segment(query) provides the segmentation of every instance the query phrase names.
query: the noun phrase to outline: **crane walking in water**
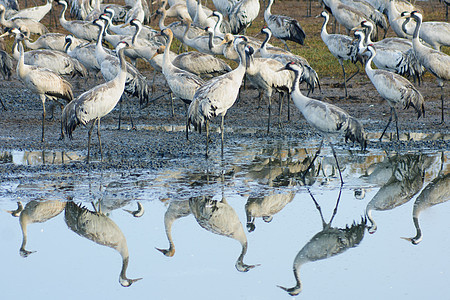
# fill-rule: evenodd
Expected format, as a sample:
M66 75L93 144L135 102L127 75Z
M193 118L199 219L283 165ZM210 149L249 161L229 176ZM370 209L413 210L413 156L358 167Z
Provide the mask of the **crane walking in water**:
M90 143L92 131L96 122L98 126L97 132L101 156L102 161L103 157L100 134L100 119L114 109L121 97L124 91L127 72L126 61L124 55L124 50L130 46L125 42L120 42L116 48L120 62L120 70L114 79L93 88L87 91L71 102L65 107L62 113L61 128L63 138L65 132L71 139L74 129L80 124L86 125L91 121L93 121L88 133L88 147L87 162L89 162L90 152Z
M343 183L342 176L336 154L329 137L341 133L345 133L345 141L349 140L359 142L361 149L365 149L367 144L366 135L362 124L356 119L340 108L330 104L304 96L300 90L300 79L303 71L303 67L297 64L290 62L283 68L278 71L289 70L295 72L295 78L291 94L294 103L301 112L309 124L321 133L323 137L318 150L306 171L305 174L313 164L320 152L324 139L327 139L330 144L339 174L342 186Z

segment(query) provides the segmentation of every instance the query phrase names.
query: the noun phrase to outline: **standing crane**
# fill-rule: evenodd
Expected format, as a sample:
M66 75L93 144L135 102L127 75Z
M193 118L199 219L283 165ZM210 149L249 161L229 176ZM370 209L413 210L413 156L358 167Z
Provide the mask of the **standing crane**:
M403 77L390 71L379 69L374 70L371 66L372 61L376 54L376 51L372 44L367 47L367 51L370 53L365 66L366 73L369 78L379 93L388 103L390 107L390 118L380 138L381 140L392 120L393 114L396 126L397 138L399 141L398 118L395 106L396 104L401 103L405 109L411 106L415 109L419 117L425 114L424 105L424 99L420 92L413 86L413 84Z
M443 203L450 200L450 172L444 175L440 175L431 181L422 191L416 199L413 208L413 222L416 229L416 236L409 238L402 238L410 242L414 245L417 245L422 241L423 237L422 231L419 224L419 216L422 211L427 209L435 205Z
M162 73L163 73L171 91L175 96L181 99L184 103L189 104L192 102L195 93L199 87L205 84L204 80L192 73L188 72L173 65L169 55L170 50L170 46L173 40L173 35L171 29L164 29L161 33L168 37L168 41L165 47L163 58ZM174 114L173 107L173 98L171 94L172 111L172 115Z
M267 7L264 12L264 19L272 33L276 38L281 39L285 46L288 51L290 51L288 46L285 40L289 40L303 45L306 35L298 21L290 17L281 15L273 15L271 12L271 8L273 4L274 0L269 0Z
M270 129L271 107L271 101L273 90L275 90L282 94L289 94L293 85L294 77L292 73L288 71L280 72L276 71L283 67L283 65L280 61L270 58L253 58L253 48L250 48L250 58L248 62L248 66L246 72L247 79L259 89L264 91L264 93L268 100L268 113L267 132L268 134Z
M236 101L242 81L244 77L247 65L246 60L247 55L244 51L245 43L244 39L238 37L235 41L235 48L240 57L240 62L237 68L230 72L214 78L210 80L203 85L195 92L193 100L189 107L188 112L186 128L186 136L188 139L188 131L191 123L194 125L194 129L201 133L201 128L204 124L206 131L206 157L208 157L209 129L209 123L212 118L221 115L221 153L223 157L224 120L224 118L228 110Z
M249 27L259 14L260 9L260 5L259 0L244 0L236 2L236 3L231 10L229 14L229 20L231 28L231 33L236 34L245 33L247 27Z
M97 74L101 69L99 64L95 56L95 51L96 45L92 43L84 44L78 46L71 50L72 41L77 38L70 34L66 36L65 52L70 56L78 60L82 64L83 64L87 71L91 73Z
M81 124L86 126L89 122L93 121L88 133L88 147L87 162L89 162L90 152L90 146L91 134L95 124L97 121L97 132L101 156L103 160L103 155L101 143L100 130L100 119L111 111L116 105L120 99L124 91L127 74L127 65L124 55L124 51L128 44L122 41L116 48L119 57L120 65L120 69L116 76L111 80L105 83L99 85L85 92L69 103L63 110L61 122L62 138L65 132L71 140L73 132L78 125Z
M359 73L359 68L357 64L358 60L363 65L362 59L357 52L357 48L353 44L353 39L346 35L338 34L328 34L326 27L329 20L329 15L325 10L320 14L324 19L321 31L321 37L323 41L327 46L332 55L337 58L343 70L344 80L345 98L348 98L347 85L347 81L349 80ZM347 80L345 70L343 63L344 60L349 60L357 66L357 71Z
M66 203L65 214L65 221L67 225L73 232L98 244L109 247L117 251L122 256L122 266L119 277L119 283L124 287L129 287L135 282L143 278L133 279L128 279L126 273L129 262L129 253L125 236L117 224L104 214L98 211L94 212L91 211L86 208L76 204L72 200Z
M5 17L5 8L1 3L0 5L0 23L3 27L8 28L14 28L27 27L30 32L35 34L42 35L49 32L47 28L44 25L37 21L33 19L29 18L23 18L21 17L13 18L6 20Z
M16 70L18 76L25 86L33 92L38 94L42 102L43 107L42 120L42 134L41 141L44 142L44 130L46 113L45 104L46 99L57 101L58 98L69 101L73 100L73 96L71 84L55 72L48 69L35 66L27 65L24 62L24 49L21 41L18 41L18 44L20 56L18 61Z
M362 149L366 149L367 141L363 126L359 121L337 106L307 97L302 94L300 90L300 80L304 67L293 62L289 62L280 70L292 70L295 74L295 78L291 94L294 103L301 112L308 123L322 135L322 139L319 148L314 157L307 170L311 167L320 152L324 139L328 141L331 147L336 163L342 186L343 184L342 176L334 148L330 140L330 137L341 133L345 133L345 140L355 141L359 143Z
M21 202L17 202L18 206L17 210L11 211L6 211L15 217L19 217L19 221L22 232L22 243L19 252L20 256L27 257L36 251L30 251L25 249L27 242L28 236L27 225L34 223L42 223L47 221L55 217L61 213L65 209L66 202L62 201L42 201L35 200L28 202L24 208Z
M435 50L424 45L420 42L419 38L419 34L422 22L422 16L418 11L414 11L410 13L405 12L401 14L401 18L412 17L416 22L416 26L413 35L412 41L414 53L417 58L422 65L431 73L437 78L438 84L441 89L441 123L444 123L444 81L450 80L450 56L442 52Z
M19 18L17 17L23 18L27 18L35 20L35 21L39 22L49 13L52 8L53 0L46 0L46 4L39 6L26 8L19 11L12 16L14 18Z
M23 41L25 47L29 49L35 50L40 49L48 49L55 50L64 51L66 39L66 35L61 33L48 33L41 36L36 40L34 42L30 42L30 33L28 29L24 27L20 27L21 32L25 34L25 38ZM79 45L83 44L88 42L86 40L77 38L72 36L71 50Z
M450 47L450 23L444 22L429 21L427 22L422 22L419 33L419 38L425 43L430 45L436 50L441 51L441 47L444 46ZM409 35L413 35L413 29L410 30L407 25L411 18L406 17L402 25L402 29Z
M293 265L294 276L297 284L292 288L288 288L280 286L277 286L289 293L289 295L294 296L298 295L302 290L302 283L300 277L300 269L304 264L312 261L316 261L328 258L342 253L351 248L358 246L364 237L366 226L366 219L363 217L360 223L353 222L353 224L344 228L340 228L332 227L331 224L337 212L337 210L340 200L342 188L341 187L333 213L329 222L327 224L325 221L320 207L313 195L309 192L312 199L321 216L322 224L323 229L312 237L297 254L294 260Z
M68 31L78 38L84 39L88 41L95 41L98 35L99 28L93 25L92 22L88 21L77 20L67 21L65 18L65 13L68 6L66 0L57 0L59 4L63 6L63 8L61 11L59 19L61 26Z
M244 229L235 210L230 206L224 197L219 201L214 200L209 196L201 196L197 197L189 198L189 204L191 211L199 225L203 228L215 234L226 236L236 240L241 244L242 248L241 252L235 264L236 269L240 272L247 272L259 265L248 265L243 262L243 259L247 251L248 243Z
M5 79L9 81L12 73L13 68L13 64L11 56L5 51L4 50L0 50L0 73L2 74L4 81ZM3 106L4 108L3 102L1 102Z

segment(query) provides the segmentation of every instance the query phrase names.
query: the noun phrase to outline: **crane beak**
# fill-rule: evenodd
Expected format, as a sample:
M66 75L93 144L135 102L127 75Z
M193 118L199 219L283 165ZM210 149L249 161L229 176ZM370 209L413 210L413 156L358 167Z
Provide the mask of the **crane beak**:
M351 29L350 31L363 30L364 30L364 27L363 27L359 25L360 26L357 26Z
M275 72L280 72L286 70L288 70L284 67L282 68L281 68Z
M5 36L10 36L11 35L7 30L6 32L0 35L0 38L7 37Z

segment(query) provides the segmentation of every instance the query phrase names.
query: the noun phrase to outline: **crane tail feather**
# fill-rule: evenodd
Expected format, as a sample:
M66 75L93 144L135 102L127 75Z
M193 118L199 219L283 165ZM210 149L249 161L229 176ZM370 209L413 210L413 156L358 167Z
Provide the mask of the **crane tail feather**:
M67 104L64 108L62 113L61 124L61 132L64 137L64 133L70 138L68 139L72 139L72 134L73 132L80 123L80 122L76 115L76 108L75 101L71 101L71 102Z
M360 144L362 150L366 149L367 145L367 141L366 134L362 125L358 120L352 117L350 117L348 121L348 125L346 130L345 133L345 139L346 143L349 140L353 142L356 142Z

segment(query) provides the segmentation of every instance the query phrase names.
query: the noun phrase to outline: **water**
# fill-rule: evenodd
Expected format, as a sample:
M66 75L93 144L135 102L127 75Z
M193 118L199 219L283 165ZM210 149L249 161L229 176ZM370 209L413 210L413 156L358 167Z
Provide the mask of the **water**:
M316 151L315 142L258 141L253 144L243 141L227 149L224 161L213 155L207 169L201 169L194 164L189 169L137 170L114 172L61 173L52 171L5 175L0 185L0 210L15 210L17 201L42 208L41 214L48 213L50 205L46 201L64 202L71 198L93 212L92 201L96 206L100 202L103 215L116 224L125 237L129 254L129 265L126 273L129 278L144 278L128 288L121 287L118 280L121 267L121 257L117 251L94 242L68 227L64 211L44 222L28 224L26 250L35 252L25 258L20 255L22 236L19 219L5 213L0 214L0 253L3 262L0 277L3 286L2 299L56 298L75 299L101 294L104 299L138 298L167 299L289 299L288 294L277 286L293 287L295 282L292 266L297 253L323 228L319 207L327 224L332 217L340 191L340 183L331 149L327 145L303 182L301 176ZM367 229L352 237L360 242L353 244L341 238L340 253L305 263L301 268L302 293L295 298L342 299L422 299L438 292L443 296L450 293L448 284L450 265L447 255L450 239L446 231L450 214L450 200L427 208L418 216L424 238L418 246L400 238L416 236L412 213L415 201L427 185L438 176L450 172L449 151L423 153L413 152L394 153L375 150L362 153L356 149L336 149L345 183L331 227L343 229L362 222L367 208L372 199L386 199L394 194L399 203L390 203L387 210L373 210L372 217L377 226L375 233L369 234ZM194 207L219 220L225 214L229 223L236 215L242 226L249 246L242 262L249 265L261 264L245 273L236 271L235 264L241 252L241 244L231 238L208 231L208 222L193 216ZM70 157L75 160L83 159L82 154L40 153L41 158L29 163L28 154L13 151L3 154L1 163L30 164L62 163L60 157ZM154 248L169 248L164 223L164 215L173 217L172 234L175 246L174 257L166 257ZM275 214L261 213L254 220L254 232L247 231L246 203L257 212L271 206ZM122 209L136 210L138 200L146 211L142 217L136 219ZM316 206L309 191L317 202Z

